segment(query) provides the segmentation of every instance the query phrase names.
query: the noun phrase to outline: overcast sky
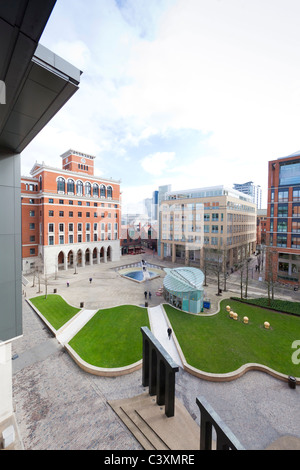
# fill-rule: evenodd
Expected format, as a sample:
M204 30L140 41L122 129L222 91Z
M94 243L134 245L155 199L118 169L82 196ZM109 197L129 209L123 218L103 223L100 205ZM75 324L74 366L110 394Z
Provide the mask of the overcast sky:
M39 42L83 71L79 90L25 150L22 154L22 175L28 175L36 160L61 168L60 154L71 148L96 156L95 173L100 176L121 179L124 205L150 197L160 184L171 184L173 190L252 181L264 188L263 204L266 208L267 161L291 154L300 149L299 117L300 103L300 46L299 33L300 1L295 0L58 0Z

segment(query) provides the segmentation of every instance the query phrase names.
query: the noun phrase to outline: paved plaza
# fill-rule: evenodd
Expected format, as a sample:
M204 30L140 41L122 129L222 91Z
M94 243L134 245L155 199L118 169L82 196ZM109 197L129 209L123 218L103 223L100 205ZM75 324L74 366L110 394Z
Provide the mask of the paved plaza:
M24 299L38 295L38 282L32 287L32 278L28 278L28 284L24 286L23 311L23 336L12 343L15 358L12 362L13 370L13 396L17 421L25 450L56 449L140 450L141 446L108 404L108 401L137 396L148 391L142 385L142 370L117 378L93 376L80 369L27 303ZM176 376L176 397L181 401L198 425L200 420L199 410L196 404L196 396L204 396L246 449L263 449L283 436L294 436L300 439L300 387L290 389L287 383L274 378L262 372L249 372L239 379L224 383L210 382L192 376L180 368ZM172 266L148 254L124 257L118 262L89 266L77 270L77 274L72 270L59 272L57 278L48 279L47 292L52 293L54 289L71 304L78 307L82 301L85 308L92 310L122 304L145 305L144 290L151 291L152 296L148 307L155 308L163 299L154 293L162 284L162 277L140 284L120 276L115 268L145 259L150 263L168 267ZM211 283L205 290L205 296L210 299L212 305L211 312L216 311L220 299L237 293L229 291L221 297L217 296L215 285ZM44 293L44 287L42 283L40 295Z

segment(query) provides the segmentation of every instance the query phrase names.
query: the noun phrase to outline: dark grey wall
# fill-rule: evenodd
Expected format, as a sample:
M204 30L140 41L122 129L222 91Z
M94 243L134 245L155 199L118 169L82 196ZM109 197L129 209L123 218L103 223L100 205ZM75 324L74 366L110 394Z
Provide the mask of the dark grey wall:
M8 152L0 151L0 341L6 341L22 334L22 312L21 249L21 221L20 160L20 155Z

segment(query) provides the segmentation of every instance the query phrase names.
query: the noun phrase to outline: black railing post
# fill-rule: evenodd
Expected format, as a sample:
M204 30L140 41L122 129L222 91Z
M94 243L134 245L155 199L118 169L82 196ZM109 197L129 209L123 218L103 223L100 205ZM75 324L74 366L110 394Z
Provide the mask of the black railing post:
M179 370L178 366L147 327L143 327L141 328L143 339L143 363L142 382L143 386L149 385L149 392L150 396L157 395L157 405L165 405L165 413L168 418L174 416L175 410L175 373Z
M216 435L216 450L245 450L244 448L235 436L209 404L204 397L197 397L196 402L200 411L200 450L212 450L212 430L215 429Z

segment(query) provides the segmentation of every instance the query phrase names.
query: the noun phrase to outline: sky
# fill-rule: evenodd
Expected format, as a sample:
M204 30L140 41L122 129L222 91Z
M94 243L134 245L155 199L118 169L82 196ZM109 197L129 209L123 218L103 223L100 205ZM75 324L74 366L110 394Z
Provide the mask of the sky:
M58 0L40 40L41 44L82 70L80 88L26 149L22 153L22 175L28 175L36 160L61 169L61 154L71 148L95 156L95 175L121 180L123 212L130 211L136 203L150 197L159 186L169 184L173 190L220 185L230 186L251 180L263 188L263 207L266 207L268 161L289 155L300 149L299 119L300 99L300 40L299 31L300 1L296 0Z

